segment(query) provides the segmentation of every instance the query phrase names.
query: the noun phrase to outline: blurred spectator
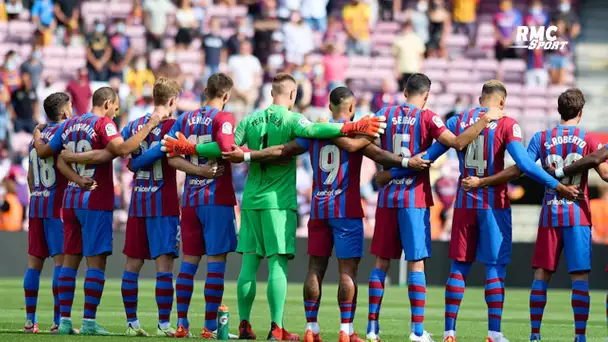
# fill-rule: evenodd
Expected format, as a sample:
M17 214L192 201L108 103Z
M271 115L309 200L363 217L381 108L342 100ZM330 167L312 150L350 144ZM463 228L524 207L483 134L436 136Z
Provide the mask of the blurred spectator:
M127 24L130 25L134 25L134 26L143 24L144 11L142 5L142 0L133 0L132 3L132 8L130 13L127 18Z
M139 101L129 110L128 115L128 120L129 122L133 120L137 119L149 113L152 113L154 109L153 92L153 84L151 85L146 85L143 89L142 97L140 101Z
M459 114L464 112L466 109L466 107L462 98L463 97L457 97L454 104L453 108L445 115L445 121L449 120L452 117Z
M550 74L552 84L562 85L566 83L566 78L568 73L570 48L568 43L564 47L558 50L549 52ZM557 38L554 42L569 42L570 40L567 34L567 22L562 19L558 19L555 23L557 30L556 34Z
M37 30L41 37L41 42L43 45L47 45L51 43L52 34L55 28L56 24L54 16L54 8L52 0L35 0L32 7L31 12L31 18L33 23L37 26Z
M35 88L33 89L31 75L25 71L22 75L22 85L14 91L11 98L11 102L14 112L14 132L22 132L33 133L36 123L39 121L38 110L39 112L38 99Z
M193 38L193 34L196 29L198 22L195 16L195 13L191 5L191 0L180 0L180 7L176 10L175 17L178 30L175 38L175 42L178 49L187 49L190 45Z
M226 43L226 47L228 51L228 55L230 56L238 53L240 49L240 43L252 35L249 23L247 17L238 17L237 20L237 30L235 34L230 37Z
M395 106L399 105L399 95L396 89L394 79L384 79L382 86L380 91L375 93L371 101L371 108L374 113L378 111L382 108L390 106Z
M599 187L599 198L591 199L589 203L591 211L591 217L593 224L592 238L594 243L608 244L608 189L605 184Z
M327 6L330 0L301 0L301 4L300 8L302 17L312 30L323 33L327 30Z
M321 108L326 108L328 100L328 83L324 74L325 71L322 64L316 64L313 68L312 89L312 93L311 106Z
M572 8L571 1L569 0L561 0L558 10L552 14L552 20L555 21L561 19L565 21L567 26L567 30L569 35L571 39L576 39L580 33L581 28L578 16Z
M408 9L406 13L406 20L411 21L414 31L422 40L426 45L429 40L429 19L428 15L429 5L427 0L418 0L416 7L412 9Z
M70 95L75 116L76 115L80 115L88 112L91 98L92 94L89 81L90 77L88 74L88 68L80 68L76 78L71 80L67 85L66 92Z
M58 36L62 39L64 43L68 44L71 40L72 35L78 32L80 13L79 4L78 0L55 0L54 12L57 19L57 30Z
M159 49L163 48L163 38L168 27L167 24L167 17L175 12L175 7L170 0L145 0L144 5L144 23L147 30L147 42L148 50Z
M379 14L380 20L387 21L392 21L394 17L394 13L399 13L401 8L401 0L378 0L379 10Z
M371 11L369 6L361 0L351 0L348 4L344 6L342 13L346 32L348 37L346 51L348 55L370 55L371 48L370 39L370 29Z
M268 58L265 68L266 72L264 76L268 79L272 79L278 72L282 71L285 65L285 56L283 46L283 35L280 31L276 31L272 36L272 40L271 53Z
M517 28L523 24L521 13L516 9L514 9L511 0L501 0L499 12L494 15L493 21L495 29L496 46L495 47L495 55L498 60L519 58L516 49L512 47L515 43Z
M327 29L324 35L323 40L325 43L334 44L338 42L342 33L342 25L339 19L335 17L330 16L327 21Z
M37 89L40 82L41 75L44 68L42 60L42 50L41 46L34 46L34 47L30 56L20 67L22 73L26 72L30 74L32 82L34 88Z
M345 80L348 67L348 58L342 54L341 45L330 45L327 46L322 62L323 60L324 79L329 88L330 91L339 86L343 85Z
M8 115L10 104L10 93L7 87L6 88L0 79L0 148L4 148L7 137L7 129Z
M280 23L278 19L276 11L277 5L276 0L262 0L261 7L259 14L254 19L254 33L253 40L255 43L253 53L259 60L261 64L266 65L270 54L273 37L274 32L280 29Z
M283 26L284 40L284 45L286 54L286 62L297 65L302 65L304 56L314 50L314 45L312 29L306 24L304 22L299 12L293 11L290 17L290 21Z
M427 45L427 53L429 57L436 57L447 58L447 51L445 47L445 40L448 33L450 32L451 20L450 14L445 6L444 0L432 0L429 13L429 18L430 22L429 27L429 41Z
M261 85L262 69L259 59L255 56L251 54L252 47L250 42L245 41L241 43L239 54L230 57L228 61L228 67L229 73L234 82L234 87L232 92L231 101L234 107L234 112L242 115L251 111L259 95L259 89ZM237 116L239 119L243 116Z
M0 187L0 230L5 231L18 231L22 229L23 217L23 208L16 193L16 182L8 177L4 178Z
M45 99L51 94L57 92L61 92L65 91L65 84L60 83L55 81L54 76L46 76L40 83L37 89L37 95L39 99ZM39 119L40 119L41 123L46 123L47 121L46 114L44 110L43 105L44 100L38 102L39 104L39 110L38 108L39 113L45 113L45 115L40 115Z
M195 87L197 83L194 79L194 75L188 74L184 76L183 88L179 95L179 101L177 105L177 109L179 113L193 111L199 108L201 104L201 98L195 91Z
M545 67L545 57L543 49L527 50L527 62L526 85L529 86L546 86L548 83L548 73ZM548 15L543 10L543 5L541 0L534 0L531 4L528 13L524 19L524 24L527 26L544 26L548 25Z
M19 68L20 60L20 56L13 50L11 50L6 53L4 60L4 63L0 72L3 84L8 88L11 93L15 91L21 84L21 77Z
M298 112L304 112L310 106L312 99L313 95L313 91L312 84L310 79L312 72L312 66L305 64L299 67L292 73L296 81L297 87L296 100L295 104Z
M454 33L464 32L468 37L470 46L475 46L477 6L480 0L452 0L452 19L454 24L453 29Z
M106 25L97 19L94 24L94 31L88 36L88 46L86 50L88 76L90 81L99 81L104 82L109 80L109 71L107 65L108 62L112 56L113 51L106 33Z
M126 25L124 19L117 19L114 26L115 33L110 38L110 45L112 48L112 54L109 67L109 77L117 77L121 79L123 78L123 73L130 63L133 57L133 50L130 39L126 33Z
M221 34L221 25L218 18L211 18L209 25L209 33L204 36L202 41L204 69L204 83L212 75L219 72L220 61L225 59L224 41L220 34Z
M142 96L143 92L144 85L154 86L155 78L153 71L149 67L145 56L138 56L132 64L132 66L128 68L126 78L126 83L131 89L134 96L138 99Z
M372 114L371 106L372 94L366 92L358 99L356 108L354 121L358 120L362 117L366 115Z
M407 81L412 74L420 72L421 69L425 51L425 46L423 40L417 35L414 32L411 22L406 22L403 26L401 31L394 39L392 47L392 53L396 58L396 66L398 77L399 89L405 89L405 85Z
M178 80L179 83L182 79L182 74L181 69L177 61L175 51L174 49L167 49L165 52L165 58L158 67L155 73L156 77L166 77Z
M9 20L13 20L18 19L21 14L24 10L24 8L21 0L9 0L5 2L5 9L8 21Z

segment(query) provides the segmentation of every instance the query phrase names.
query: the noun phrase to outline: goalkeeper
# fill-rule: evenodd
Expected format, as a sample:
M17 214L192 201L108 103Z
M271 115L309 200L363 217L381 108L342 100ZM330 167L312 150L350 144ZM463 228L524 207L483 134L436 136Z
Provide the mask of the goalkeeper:
M297 226L296 211L296 163L294 158L286 164L278 165L251 163L244 191L242 203L241 224L237 252L243 253L243 261L237 284L238 305L241 322L239 326L239 339L256 339L249 323L252 307L256 294L256 274L263 258L268 258L269 277L267 290L271 319L271 328L268 336L268 340L300 340L297 335L288 333L283 326L283 317L287 288L288 260L293 258L295 253L295 234ZM272 86L273 104L265 110L256 111L242 120L235 131L235 141L238 146L246 144L253 151L245 153L245 162L251 161L252 154L267 147L276 146L279 154L280 146L298 137L328 139L345 135L360 134L375 136L384 132L384 117L366 117L355 123L312 123L302 115L289 111L295 104L297 88L294 78L287 73L280 73L273 79ZM171 155L186 154L195 154L208 158L221 158L221 151L216 143L192 145L182 135L178 135L178 140L168 137L163 142L163 149Z

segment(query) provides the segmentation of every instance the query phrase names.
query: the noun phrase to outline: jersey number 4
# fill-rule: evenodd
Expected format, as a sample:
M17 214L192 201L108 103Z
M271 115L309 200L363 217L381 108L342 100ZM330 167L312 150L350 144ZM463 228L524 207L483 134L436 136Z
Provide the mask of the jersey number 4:
M477 138L467 146L467 149L465 155L465 167L468 168L476 169L477 176L484 176L487 168L487 161L484 157L485 147L485 140L483 136L480 136Z

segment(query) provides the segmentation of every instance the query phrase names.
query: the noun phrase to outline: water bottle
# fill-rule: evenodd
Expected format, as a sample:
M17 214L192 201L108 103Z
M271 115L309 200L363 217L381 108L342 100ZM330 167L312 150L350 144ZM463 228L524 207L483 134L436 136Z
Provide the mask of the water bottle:
M217 339L220 340L229 340L229 316L230 316L228 307L222 304L219 309L218 312L218 326Z

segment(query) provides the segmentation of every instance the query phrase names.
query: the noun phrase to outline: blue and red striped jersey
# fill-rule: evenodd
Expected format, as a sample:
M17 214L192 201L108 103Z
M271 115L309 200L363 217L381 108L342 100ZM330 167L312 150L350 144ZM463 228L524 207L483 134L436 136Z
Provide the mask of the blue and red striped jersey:
M494 208L498 209L511 207L507 194L507 184L483 188L472 191L465 191L461 185L461 180L469 176L486 177L496 174L504 169L504 158L507 145L513 141L522 141L521 129L516 120L506 117L500 120L490 123L473 142L469 144L465 150L458 152L460 175L458 186L458 192L456 197L455 208L485 209ZM488 108L479 107L452 117L447 123L447 127L457 136L461 134L478 120L487 112Z
M387 120L387 128L385 134L380 138L382 149L407 157L415 155L428 149L434 139L438 138L446 129L442 119L436 114L429 110L424 110L408 104L398 106L386 107L377 112L376 116L385 116ZM433 198L428 169L415 175L393 180L379 191L378 204L381 208L425 208L433 206Z
M361 204L360 187L360 176L362 157L361 152L350 153L338 147L330 140L321 140L297 138L298 144L309 151L313 172L313 188L310 218L315 219L359 218L364 216Z
M550 166L557 168L567 166L600 148L602 143L580 127L560 125L551 129L535 133L528 147L528 155L535 160L540 159L543 166ZM591 226L591 217L588 194L588 170L580 174L563 178L562 183L567 185L574 184L584 193L584 200L572 202L562 197L553 189L546 188L542 206L539 225L543 227Z
M140 217L173 216L179 216L179 200L177 191L176 170L169 166L166 156L154 162L151 166L137 170L133 177L133 189L130 203L129 216ZM170 131L175 122L174 118L161 123L155 128L150 133L142 142L139 149L130 155L134 159L161 143L162 138ZM128 123L123 129L121 133L124 140L127 140L138 132L150 119L150 113L144 116Z
M186 207L190 207L204 205L228 205L232 206L236 205L236 200L232 183L232 175L230 163L220 159L217 162L224 165L224 172L221 177L213 179L209 179L196 175L187 174L184 189L182 205ZM182 114L176 121L169 134L174 137L176 132L181 132L191 142L195 144L207 143L217 141L218 136L222 130L228 127L233 131L232 123L229 125L225 122L233 122L232 114L210 107L206 106L195 111ZM185 158L194 164L201 166L207 163L208 159L197 156L186 156Z
M66 145L74 152L84 152L92 150L105 149L110 141L120 137L116 124L108 117L101 117L89 112L79 116L73 117L64 122L48 145L57 153ZM97 189L88 191L69 181L64 196L63 208L98 210L114 210L114 190L112 160L103 164L93 165L78 164L73 166L76 172L82 177L91 178L97 182Z
M37 156L34 146L30 143L29 154L29 166L31 170L33 178L33 188L30 195L29 208L29 218L60 218L64 192L67 185L67 180L57 169L54 156L42 159ZM60 127L60 123L49 123L41 132L44 143L48 143L56 133Z

